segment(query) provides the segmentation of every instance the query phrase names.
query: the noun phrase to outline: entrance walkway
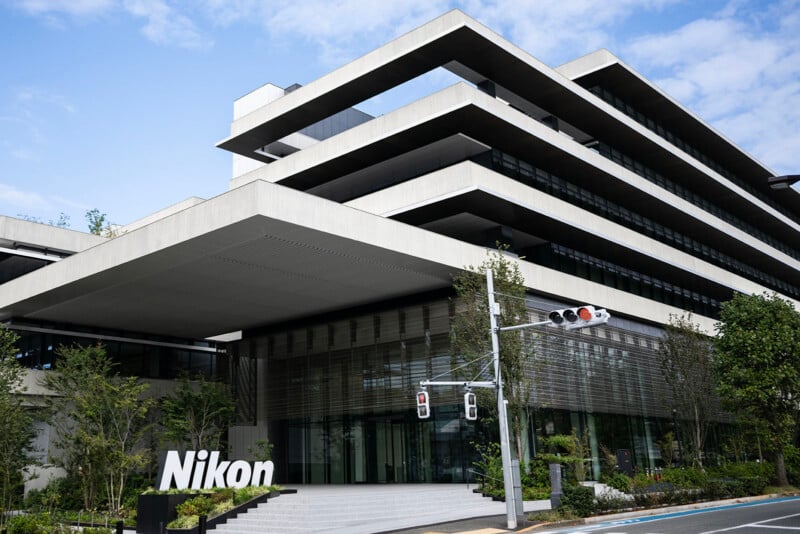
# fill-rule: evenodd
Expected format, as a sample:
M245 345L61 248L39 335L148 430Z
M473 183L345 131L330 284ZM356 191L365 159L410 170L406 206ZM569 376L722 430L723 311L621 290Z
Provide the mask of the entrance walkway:
M506 515L505 503L493 501L473 492L474 485L458 484L389 484L385 485L339 485L293 486L299 493L281 495L218 527L213 531L228 534L303 534L319 532L329 534L373 534L478 517ZM549 501L525 502L525 512L549 509Z

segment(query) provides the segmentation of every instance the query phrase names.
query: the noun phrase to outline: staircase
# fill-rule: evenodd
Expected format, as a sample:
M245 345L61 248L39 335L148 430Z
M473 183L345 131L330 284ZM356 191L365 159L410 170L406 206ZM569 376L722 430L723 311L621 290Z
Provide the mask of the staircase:
M370 534L471 518L506 514L505 503L493 501L473 492L467 485L442 484L299 486L297 494L283 494L217 527L213 532L229 534L291 534L323 532L327 534ZM549 508L549 503L526 503L525 511Z

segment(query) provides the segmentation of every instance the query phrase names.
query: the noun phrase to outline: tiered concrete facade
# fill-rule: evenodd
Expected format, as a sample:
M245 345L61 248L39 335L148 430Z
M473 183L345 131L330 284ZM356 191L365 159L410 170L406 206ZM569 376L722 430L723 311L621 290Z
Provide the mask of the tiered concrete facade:
M480 264L497 241L507 244L526 281L532 317L565 305L591 303L607 308L613 317L607 326L555 336L549 359L529 368L538 376L531 400L527 450L533 454L536 435L588 428L595 459L601 447L631 450L639 467L654 467L662 461L654 444L676 422L655 360L662 324L687 311L711 333L720 307L735 292L775 292L795 302L800 300L800 198L796 191L772 191L766 181L773 173L605 50L552 69L459 11L452 11L303 87L265 86L236 102L230 135L218 145L235 154L230 191L207 201L196 199L122 230L115 239L69 248L76 253L23 276L6 276L0 294L0 317L22 332L45 327L65 332L113 331L126 340L159 340L167 349L197 353L195 341L226 334L225 353L198 368L230 379L238 394L240 424L230 433L234 450L244 451L253 439L268 437L275 445L278 478L291 482L459 481L468 478L474 425L463 420L456 390L435 394L433 419L422 423L415 418L413 395L418 381L448 369L452 274L467 266ZM356 110L359 103L441 66L463 81L375 118ZM159 374L159 358L151 354L142 374ZM14 256L13 244L0 251Z

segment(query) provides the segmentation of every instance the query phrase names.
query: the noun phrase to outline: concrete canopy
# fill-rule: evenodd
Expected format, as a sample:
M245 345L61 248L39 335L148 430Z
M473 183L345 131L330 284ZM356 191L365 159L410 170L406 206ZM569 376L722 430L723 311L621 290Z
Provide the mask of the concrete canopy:
M484 249L263 181L256 181L184 210L5 284L0 299L0 320L29 319L193 338L205 337L449 286L452 274L464 265L477 265L486 257Z

